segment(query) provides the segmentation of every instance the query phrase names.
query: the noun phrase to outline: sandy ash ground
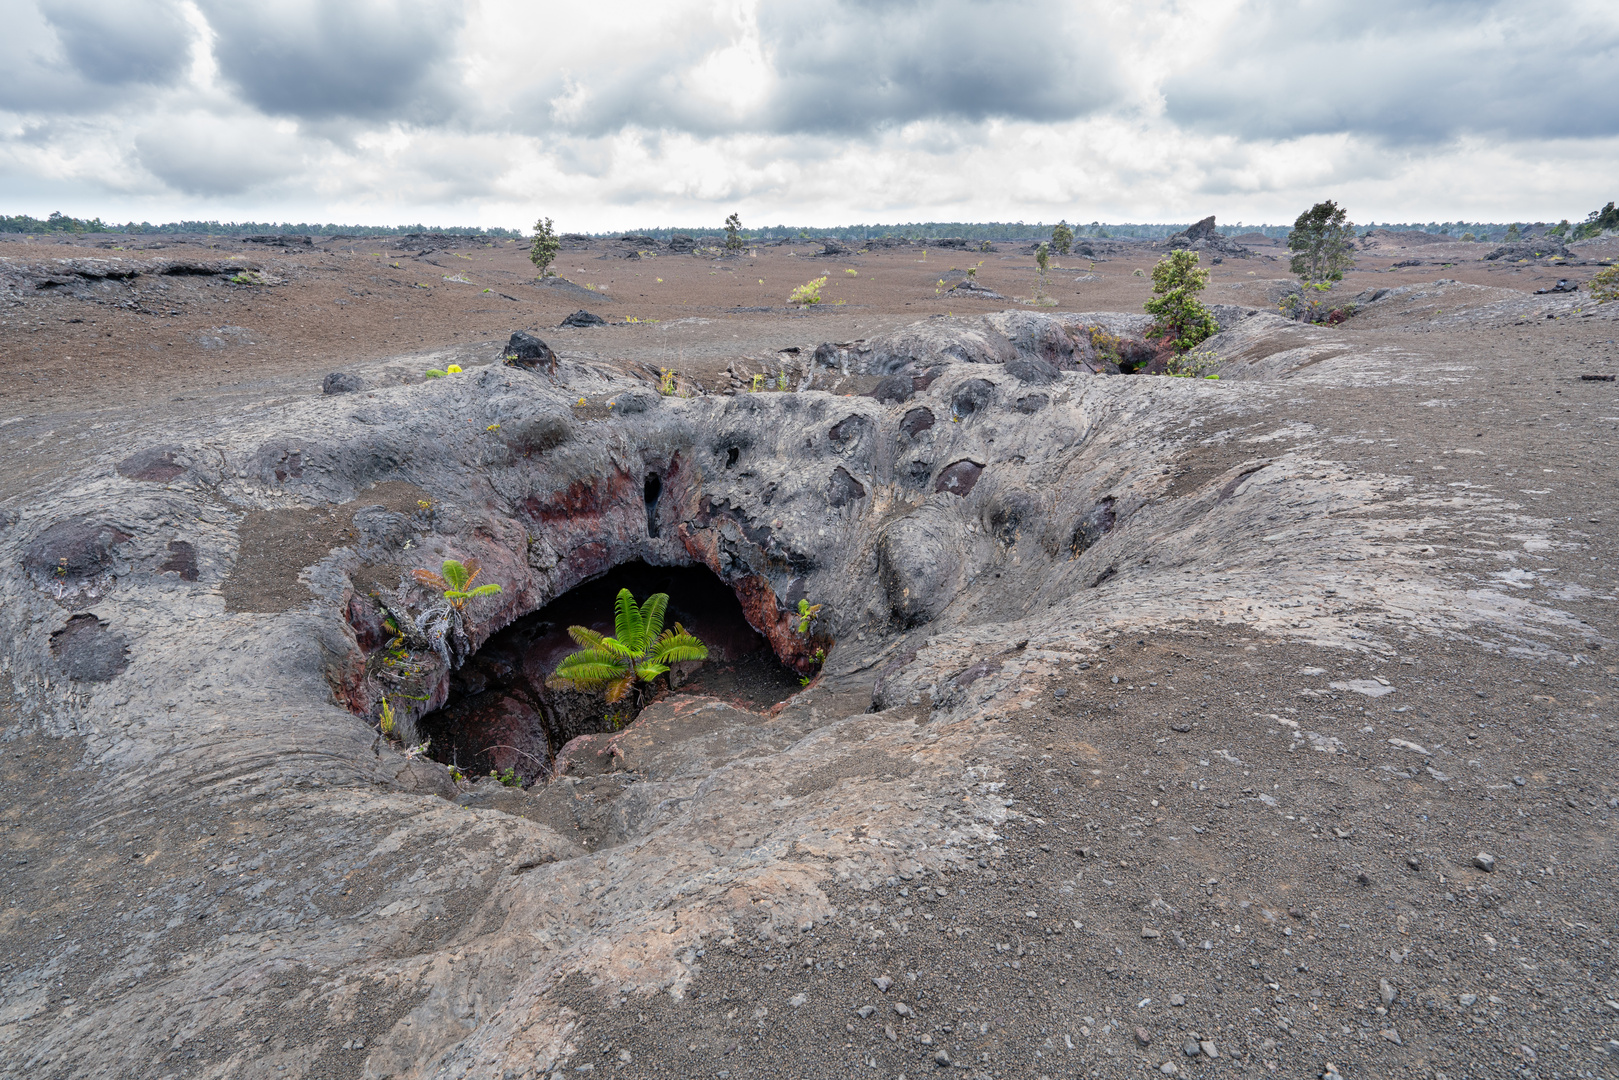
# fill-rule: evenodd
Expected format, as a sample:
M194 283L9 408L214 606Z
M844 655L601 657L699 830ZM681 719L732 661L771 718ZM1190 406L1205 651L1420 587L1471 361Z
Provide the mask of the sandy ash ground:
M612 757L576 746L577 769L526 790L449 785L441 767L403 757L334 701L328 675L279 644L318 636L344 546L362 492L274 499L221 473L144 515L156 539L184 515L195 552L61 601L11 566L0 766L0 1075L42 1077L992 1076L1619 1077L1618 903L1614 448L1619 370L1619 304L1533 290L1587 278L1616 253L1590 245L1579 266L1479 261L1483 245L1384 246L1363 252L1342 293L1401 289L1331 329L1238 318L1217 341L1220 382L1064 374L1058 386L1094 422L1089 480L1050 484L1049 507L1119 507L1100 534L1029 581L1021 538L973 571L933 624L883 625L847 612L822 677L772 715L671 696L628 728ZM537 285L519 244L424 238L281 245L133 237L1 243L0 540L14 563L57 514L106 512L151 496L112 467L155 436L187 432L219 453L319 423L324 374L360 372L359 408L405 407L421 392L450 428L481 413L421 371L455 362L502 394L499 348L514 329L535 329L564 359L557 409L582 396L571 430L612 446L610 401L672 367L700 406L742 373L765 372L929 318L1001 313L1035 292L1030 254L906 247L819 258L807 242L728 259L599 242L558 257L570 285ZM284 568L309 596L226 604L249 510L329 505L337 525ZM1140 312L1155 251L1144 246L1059 261L1048 290L1062 312ZM1214 267L1209 301L1270 311L1286 270L1285 251L1259 245ZM128 661L65 647L89 610L132 634ZM835 411L877 380L832 365L804 395ZM187 665L181 649L241 638L234 666ZM801 312L783 303L789 288L825 274L824 306ZM667 797L630 825L626 791L663 784ZM454 503L440 476L401 466L397 476ZM1006 300L946 291L980 261L976 280ZM558 330L581 307L613 325ZM1002 443L1035 439L1013 418L997 430Z

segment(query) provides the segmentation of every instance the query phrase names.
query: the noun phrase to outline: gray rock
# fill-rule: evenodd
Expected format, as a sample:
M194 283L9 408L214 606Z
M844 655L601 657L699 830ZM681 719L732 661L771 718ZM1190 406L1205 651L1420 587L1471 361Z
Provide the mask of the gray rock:
M1386 978L1380 981L1379 990L1380 996L1385 1006L1392 1005L1398 997L1398 991Z
M1215 1043L1211 1040L1201 1040L1199 1045L1203 1055L1211 1059L1217 1059L1220 1055Z
M1174 1007L1181 1007L1185 1005L1186 1000L1183 994L1175 993L1170 996L1169 1000L1169 1004Z
M935 1064L939 1067L949 1067L951 1064L951 1059L948 1053L944 1048L941 1048L934 1053L933 1058Z
M863 1005L857 1011L859 1016L863 1019L869 1019L876 1011L875 1007L870 1005Z
M1496 865L1496 859L1492 854L1482 851L1474 856L1473 865L1479 869L1487 873L1492 873Z
M607 325L606 320L584 309L580 309L566 317L559 325L560 327L577 328L584 328Z
M364 389L364 384L360 377L348 372L337 371L329 373L322 381L322 393L328 395L357 392Z
M1196 1057L1200 1055L1201 1051L1201 1045L1199 1040L1194 1037L1189 1037L1183 1042L1182 1049L1183 1054L1188 1057Z
M92 613L81 613L68 618L65 627L50 634L50 650L60 663L63 673L70 679L89 682L109 681L128 668L128 642L123 634L110 631L107 624Z
M912 1008L905 1001L899 1001L892 1006L895 1013L903 1017L910 1017L914 1015Z
M893 980L889 977L885 975L873 978L873 983L879 991L886 993L890 989L893 984Z

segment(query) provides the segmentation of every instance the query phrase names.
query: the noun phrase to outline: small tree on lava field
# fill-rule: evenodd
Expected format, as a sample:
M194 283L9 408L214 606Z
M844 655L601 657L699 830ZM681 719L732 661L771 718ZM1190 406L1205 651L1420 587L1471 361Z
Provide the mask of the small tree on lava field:
M551 218L542 218L535 223L534 232L529 258L539 271L542 277L546 275L549 267L560 250L560 243L555 233Z
M1198 268L1199 254L1185 249L1172 252L1154 266L1152 275L1154 296L1145 302L1144 309L1156 318L1149 334L1166 339L1177 351L1184 352L1193 348L1218 331L1219 327L1212 315L1196 297L1208 284L1209 272Z
M1050 242L1051 248L1061 255L1069 255L1074 237L1072 231L1065 221L1060 221L1053 229Z
M1322 287L1342 279L1344 273L1353 263L1354 226L1346 221L1346 211L1328 199L1317 204L1297 218L1288 241L1289 250L1295 253L1291 261L1291 272L1298 276L1304 284Z
M732 251L741 251L745 246L745 238L738 213L734 212L725 219L724 229L726 234L726 249Z

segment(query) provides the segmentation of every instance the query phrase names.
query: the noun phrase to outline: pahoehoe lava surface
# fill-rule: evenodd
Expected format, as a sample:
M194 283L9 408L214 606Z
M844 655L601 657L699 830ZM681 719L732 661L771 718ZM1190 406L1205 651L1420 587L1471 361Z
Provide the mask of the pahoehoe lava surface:
M1612 387L1526 353L1593 348L1612 337L1616 306L1488 294L1429 313L1421 289L1369 303L1366 327L1306 328L1248 308L1222 307L1216 381L1105 374L1088 328L1138 334L1139 316L1012 312L930 320L804 353L792 391L666 397L633 367L570 356L399 385L357 364L360 390L217 402L149 425L0 506L0 631L5 642L0 1038L9 1074L43 1076L521 1077L600 1070L628 1076L1097 1075L1232 1068L1253 1075L1601 1075L1615 1034L1612 645ZM769 711L693 694L661 697L625 729L566 739L547 783L457 785L439 762L404 751L453 685L444 655L393 635L435 602L409 572L475 557L501 592L467 606L470 650L579 585L629 565L713 574L775 656L814 681ZM376 730L384 695L397 710L398 742ZM808 634L798 632L798 600L823 605Z

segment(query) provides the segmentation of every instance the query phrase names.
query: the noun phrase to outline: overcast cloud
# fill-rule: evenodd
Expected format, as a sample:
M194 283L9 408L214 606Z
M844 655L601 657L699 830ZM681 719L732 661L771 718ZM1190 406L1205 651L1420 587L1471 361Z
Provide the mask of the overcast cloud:
M1084 0L879 0L568 3L474 0L0 0L10 46L0 73L0 213L60 211L120 220L194 218L525 225L544 213L569 230L664 224L714 225L733 209L753 224L971 220L1186 221L1212 212L1227 220L1286 222L1319 197L1339 198L1357 220L1576 218L1619 193L1619 7L1576 0L1550 5L1462 0L1111 2Z

